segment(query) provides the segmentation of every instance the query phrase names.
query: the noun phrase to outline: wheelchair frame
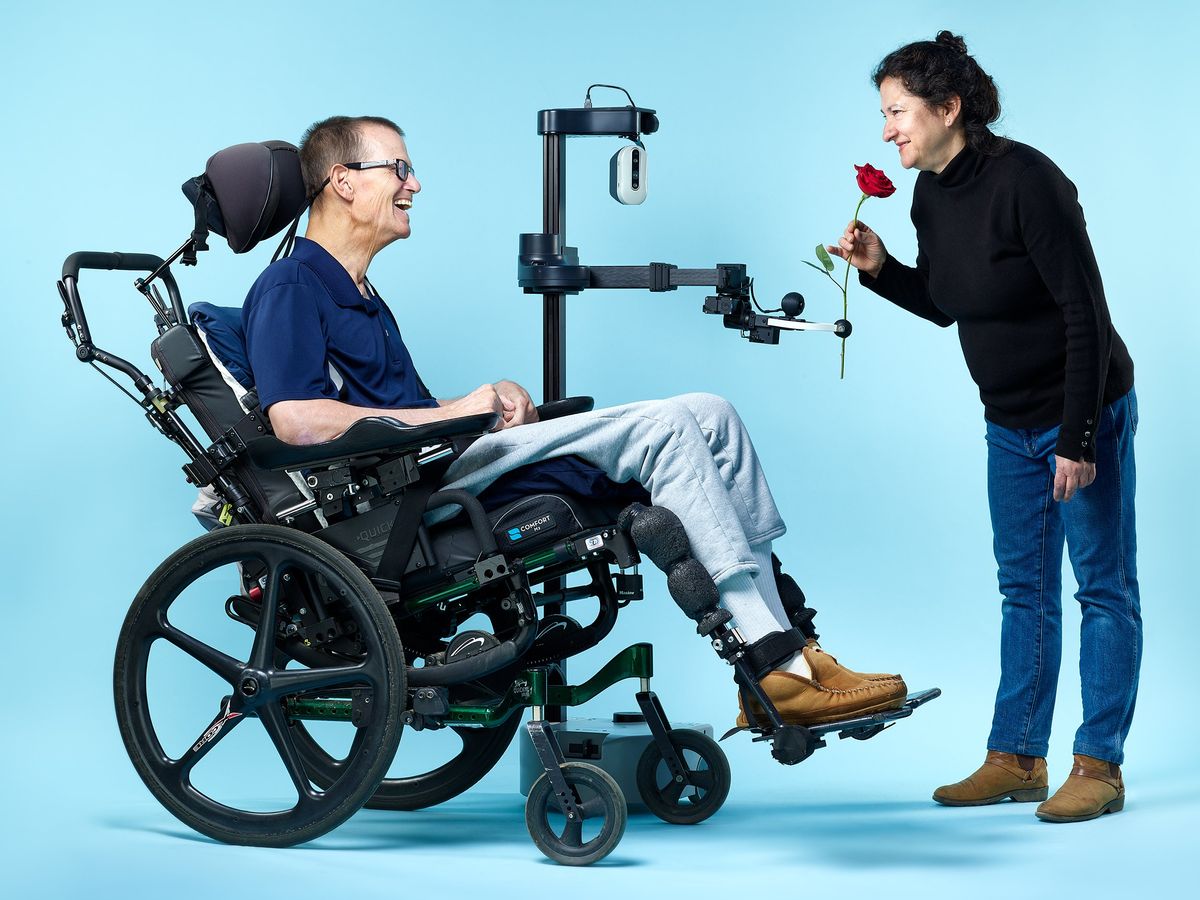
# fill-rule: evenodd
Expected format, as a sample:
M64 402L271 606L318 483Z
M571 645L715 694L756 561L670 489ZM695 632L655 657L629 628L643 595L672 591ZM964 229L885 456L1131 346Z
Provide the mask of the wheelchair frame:
M78 360L127 375L142 397L131 395L155 429L184 450L187 481L214 490L222 502L218 528L184 546L158 568L135 599L118 642L114 689L121 732L136 769L163 806L191 827L226 842L281 847L313 839L334 828L362 806L413 810L448 799L475 783L500 758L527 707L533 712L526 729L543 768L526 801L526 824L538 849L559 863L584 866L605 857L620 841L626 822L625 800L613 779L595 766L565 760L549 723L622 680L638 679L636 699L653 738L637 766L638 788L651 811L667 822L692 825L716 813L729 793L729 766L718 744L696 731L673 730L650 684L654 666L650 644L628 646L582 684L566 685L564 659L594 646L611 631L619 608L642 598L639 549L667 574L670 594L735 674L756 741L771 741L776 760L795 765L824 744L824 734L868 739L940 693L937 689L910 696L903 707L817 727L786 725L760 685L761 678L815 635L801 590L775 570L793 628L748 645L732 625L711 579L693 558L682 525L668 509L630 504L611 522L592 524L522 556L500 552L485 509L471 494L436 487L463 442L490 431L498 417L484 414L415 427L380 418L361 420L332 442L302 448L278 442L253 397L236 412L216 416L205 404L214 359L189 322L170 264L194 264L207 234L202 203L196 203L197 229L167 260L148 254L77 252L66 258L58 287L65 309L61 320ZM683 284L716 287L703 307L756 343L778 343L780 330L819 330L849 336L849 322L821 325L796 318L804 303L796 294L782 319L754 313L751 281L740 264L694 271L656 262L647 267L580 267L576 249L565 246L565 139L572 134L641 135L658 129L654 111L632 106L620 109L544 110L538 115L544 150L544 231L520 236L519 281L526 292L543 294L545 356L543 420L592 408L590 398L562 399L565 387L565 295L588 287L672 290ZM298 791L297 806L267 815L225 806L195 790L188 779L192 767L245 718L260 718ZM161 638L178 647L232 685L213 721L178 759L169 758L157 738L146 703L145 671L150 645ZM167 383L162 389L133 364L94 345L77 284L83 268L150 272L133 284L152 306L158 335L150 350ZM247 661L230 658L172 627L166 613L184 589L215 567L237 562L242 590L224 603L227 617L255 630ZM414 777L386 777L404 725L415 731L452 727L464 740L464 751L442 767ZM473 562L428 577L438 562L422 518L428 510L458 505L479 550ZM303 722L350 722L355 734L346 758L330 757L303 727ZM366 517L388 536L381 557L367 557L349 524ZM562 616L563 603L597 597L601 610L587 627ZM301 475L311 495L279 509L282 479L281 472ZM458 632L459 627L480 611L491 620L493 632ZM211 441L204 443L176 412L182 406L192 411ZM555 617L574 626L546 640L537 627ZM564 588L562 577L587 569L591 584ZM598 822L599 832L585 839L583 823Z
M188 459L183 468L189 483L212 485L222 499L221 528L190 543L182 552L244 530L251 542L271 528L291 531L319 508L332 519L340 508L346 522L377 509L397 509L389 540L400 534L400 554L410 561L404 573L383 572L387 551L374 571L343 545L342 552L379 589L396 595L386 607L397 630L429 610L449 617L453 627L493 603L514 622L510 638L462 661L405 668L392 711L410 729L440 728L501 729L527 707L534 713L528 729L546 772L530 799L526 819L538 848L560 863L588 864L610 853L624 832L625 801L613 779L590 765L565 761L545 714L546 707L581 705L621 680L638 679L637 697L655 741L646 751L671 774L667 785L645 784L645 792L659 791L657 810L665 820L698 821L717 811L728 791L728 766L718 746L708 738L696 753L694 735L685 736L690 763L649 684L654 669L650 644L627 647L583 685L565 685L555 661L594 646L612 629L618 608L641 598L638 550L617 525L587 528L516 559L499 552L481 505L462 491L436 491L437 480L456 453L454 441L481 433L495 424L495 416L477 416L416 428L382 420L362 420L338 440L313 447L291 447L272 438L266 419L254 409L204 445L176 412L188 407L207 428L216 427L193 407L187 382L171 352L197 348L176 283L166 263L152 255L75 253L66 260L59 288L65 307L62 322L81 362L104 364L128 376L142 395L139 405L154 428L182 448ZM133 364L94 345L77 285L81 268L152 271L167 290L167 303L140 278L136 285L152 301L158 333L156 358L168 382L164 391ZM478 561L430 587L401 598L401 579L428 566L428 539L418 540L422 512L448 503L462 506L481 549ZM369 783L313 828L291 822L262 834L199 820L140 772L168 809L191 826L223 841L283 846L319 836L364 804L413 809L427 804L373 795L377 785ZM262 663L229 670L234 692L192 750L206 754L238 717L266 714L246 704L270 689ZM316 497L275 517L246 479L255 466L306 471ZM359 723L365 715L361 691L342 692L343 696L289 695L279 704L288 722L333 721ZM322 645L336 646L347 634L315 601L300 607L305 616L278 639L303 642L289 651L295 660L321 663ZM537 607L586 597L600 600L596 622L567 631L566 639L540 646L536 639ZM225 602L229 617L263 632L254 604L262 603L263 585L244 580L244 593ZM454 687L483 679L510 681L499 701L451 702ZM129 690L130 653L118 648L118 714ZM599 836L585 841L571 823L600 814L604 825ZM560 577L584 569L592 574L590 585L561 588ZM586 398L542 406L543 416L591 405ZM134 761L147 748L135 747L137 727L121 728ZM545 813L547 805L567 817L564 829L551 827ZM396 748L383 746L383 766L372 766L378 781ZM487 771L455 780L458 793ZM405 505L418 511L406 517L414 533L403 538ZM535 598L531 589L546 582L552 586ZM351 500L370 493L368 503L352 507ZM310 533L318 540L338 522ZM711 770L723 776L698 785ZM122 640L136 619L132 609ZM330 540L331 554L345 541ZM684 798L675 785L692 792Z

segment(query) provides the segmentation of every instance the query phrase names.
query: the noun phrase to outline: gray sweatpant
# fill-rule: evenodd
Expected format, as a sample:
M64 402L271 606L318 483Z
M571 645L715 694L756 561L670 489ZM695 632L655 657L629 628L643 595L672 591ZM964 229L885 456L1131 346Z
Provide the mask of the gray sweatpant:
M447 487L478 493L503 474L541 459L574 454L601 469L615 482L636 480L649 491L653 503L671 509L683 522L695 555L718 584L739 573L756 574L759 569L749 547L777 539L786 531L747 431L732 404L717 395L695 393L656 401L642 401L487 434L474 442L446 473Z

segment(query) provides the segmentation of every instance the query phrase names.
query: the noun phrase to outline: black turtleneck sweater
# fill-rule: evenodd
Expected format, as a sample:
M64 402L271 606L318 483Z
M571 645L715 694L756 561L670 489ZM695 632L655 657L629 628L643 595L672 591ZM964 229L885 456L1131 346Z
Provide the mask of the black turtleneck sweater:
M938 174L922 171L915 184L911 213L918 239L917 268L904 266L889 255L876 279L860 274L860 283L904 309L944 327L956 322L967 367L979 388L987 420L1011 429L1061 427L1055 454L1074 460L1094 460L1094 439L1101 406L1121 397L1133 386L1133 364L1124 343L1112 327L1100 277L1075 187L1049 158L1030 146L1014 143L1002 156L990 157L965 148Z

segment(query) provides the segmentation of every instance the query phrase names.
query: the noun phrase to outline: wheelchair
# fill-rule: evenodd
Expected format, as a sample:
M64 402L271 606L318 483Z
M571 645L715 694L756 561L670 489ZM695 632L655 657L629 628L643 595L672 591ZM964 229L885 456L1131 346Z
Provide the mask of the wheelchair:
M291 446L275 438L241 363L237 312L198 303L186 311L170 264L193 264L214 231L239 254L296 222L306 206L295 147L281 142L236 145L215 155L185 190L195 209L195 231L173 255L79 252L67 257L58 286L66 310L61 318L78 360L124 374L133 384L131 395L151 425L184 452L186 479L208 494L213 528L166 558L137 593L119 634L113 692L120 732L134 767L153 795L176 817L201 834L232 844L279 847L313 841L361 809L416 810L446 801L476 784L499 760L530 710L527 731L543 770L528 794L525 819L534 844L549 858L565 865L592 864L612 851L626 829L627 803L614 779L599 767L565 758L545 710L581 705L624 679L637 680L636 700L653 737L637 766L637 785L648 808L666 822L691 825L713 816L728 796L731 769L718 743L695 730L673 729L651 685L654 653L646 642L626 647L583 684L565 684L558 662L592 648L611 632L620 609L643 598L638 566L643 553L667 573L670 594L733 670L751 715L751 731L783 764L796 764L824 744L823 734L869 737L932 697L914 694L901 709L812 728L786 725L758 684L762 676L816 634L802 592L777 566L774 574L795 627L747 646L720 605L716 585L692 555L683 528L671 511L633 500L545 492L486 509L476 496L438 487L449 465L472 440L496 426L496 415L479 415L413 427L385 417L360 420L337 439L311 446ZM142 271L134 286L151 304L156 332L149 350L164 384L93 343L78 286L84 269ZM269 755L290 796L282 801L246 801L244 783L228 797L208 788L214 774L243 764L251 751ZM452 732L462 747L430 770L397 776L389 772L404 729ZM186 666L208 679L205 690L174 689L156 676ZM595 619L587 624L545 608L588 598L599 601ZM591 410L592 400L580 397L539 406L542 420ZM204 704L200 726L178 725L185 707ZM562 578L585 574L589 583L567 588ZM249 719L258 719L262 731L247 735Z

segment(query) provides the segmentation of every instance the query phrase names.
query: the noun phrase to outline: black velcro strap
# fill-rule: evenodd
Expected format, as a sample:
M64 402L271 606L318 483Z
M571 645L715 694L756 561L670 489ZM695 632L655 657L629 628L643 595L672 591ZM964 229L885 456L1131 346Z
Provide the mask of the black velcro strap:
M446 460L429 464L422 469L420 480L405 489L377 570L377 576L382 579L399 584L411 558L420 526L430 497L437 490L450 461Z
M759 679L802 650L806 643L804 636L796 627L785 631L774 632L747 646L744 651L744 658Z
M206 176L201 175L184 184L184 192L192 201L194 208L194 229L191 235L191 240L182 257L182 265L193 266L197 264L197 252L209 250L207 240L210 231L209 218L209 210L211 199L211 187Z
M777 588L782 604L791 624L802 632L807 639L816 640L820 637L811 623L818 610L807 607L804 593L791 576L782 573L780 560L772 553L772 569Z

